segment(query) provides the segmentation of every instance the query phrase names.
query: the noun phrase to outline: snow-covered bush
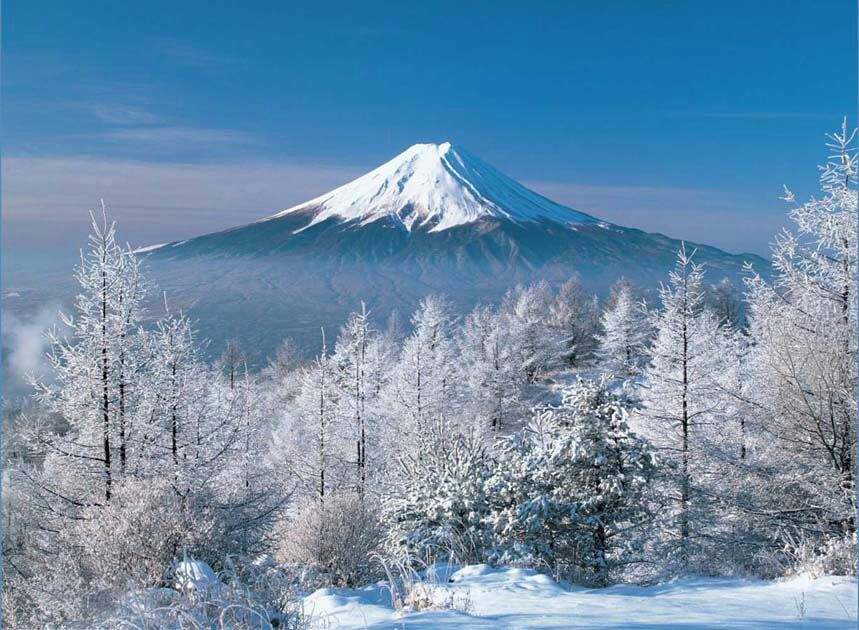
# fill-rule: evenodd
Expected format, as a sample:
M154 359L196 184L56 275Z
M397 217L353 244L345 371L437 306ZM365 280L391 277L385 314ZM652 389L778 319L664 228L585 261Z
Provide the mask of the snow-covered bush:
M857 565L857 536L855 532L844 536L831 538L820 543L807 539L787 544L784 551L791 562L787 572L793 574L808 574L816 578L825 575L856 575Z
M443 583L436 564L428 565L409 555L408 550L401 550L397 556L379 556L379 561L384 571L386 579L385 589L389 592L393 608L400 614L411 612L429 610L452 610L462 613L470 613L471 603L469 591L451 587L448 583Z
M402 463L399 475L383 498L383 521L387 528L387 549L394 555L407 554L428 564L436 558L446 558L461 562L480 562L485 559L491 545L491 537L487 524L491 509L491 501L486 491L485 482L492 472L492 460L485 446L480 440L458 435L449 441L447 448L427 452L419 459Z
M298 507L296 513L285 518L278 526L275 533L277 547L276 558L283 563L307 565L315 568L328 584L340 586L356 586L377 575L372 559L380 544L381 532L378 510L369 502L349 493L327 495L324 501L307 500Z
M537 408L529 428L501 442L497 456L498 466L486 487L497 507L491 517L497 545L495 561L520 563L547 568L568 579L589 583L606 584L613 576L615 569L635 559L637 538L634 533L647 517L646 497L657 463L653 448L629 428L627 410L621 400L608 392L606 382L579 381L565 392L561 405Z
M250 569L240 570L227 559L224 563L224 570L217 574L204 562L186 557L174 567L173 580L169 586L131 591L114 611L100 616L90 627L109 629L118 628L163 629L218 629L239 628L300 630L309 626L299 600L288 581L273 567L250 565Z
M92 588L110 590L126 588L130 582L142 586L154 585L162 582L175 557L182 556L183 550L196 551L199 545L207 545L216 526L210 514L183 506L182 501L166 480L127 480L115 486L111 503L105 506L90 506L81 511L79 519L60 532L59 547L75 549L82 576Z

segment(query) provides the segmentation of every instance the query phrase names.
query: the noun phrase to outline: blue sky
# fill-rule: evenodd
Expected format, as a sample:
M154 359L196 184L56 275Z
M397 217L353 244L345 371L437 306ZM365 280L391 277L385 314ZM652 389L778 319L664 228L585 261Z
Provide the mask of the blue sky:
M7 0L3 7L3 139L4 247L7 265L74 251L83 243L86 209L105 196L126 239L142 244L181 238L249 221L314 196L378 165L415 142L451 140L547 196L612 221L740 251L766 252L774 231L783 223L781 184L788 183L803 197L815 192L816 166L824 156L823 135L856 111L856 3L852 0L817 2L448 2L137 2Z

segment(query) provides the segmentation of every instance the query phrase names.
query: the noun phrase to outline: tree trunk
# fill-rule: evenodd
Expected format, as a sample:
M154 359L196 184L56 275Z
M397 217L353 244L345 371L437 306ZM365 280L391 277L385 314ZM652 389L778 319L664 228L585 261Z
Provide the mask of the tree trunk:
M688 568L689 508L690 483L689 472L689 425L688 392L689 383L688 376L688 295L684 279L684 296L682 334L682 400L681 419L682 441L682 464L681 497L680 531L681 543L681 561L684 569Z
M109 503L111 499L112 491L111 453L110 430L109 401L109 371L107 329L107 277L103 265L101 274L102 286L101 307L101 331L102 335L101 344L102 415L103 425L103 459L105 479L105 500ZM102 255L102 264L106 264L105 254Z

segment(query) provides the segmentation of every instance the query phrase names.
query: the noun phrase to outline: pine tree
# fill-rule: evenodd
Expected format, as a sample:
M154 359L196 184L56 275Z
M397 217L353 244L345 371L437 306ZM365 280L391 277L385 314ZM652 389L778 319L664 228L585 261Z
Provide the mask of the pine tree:
M487 448L480 440L460 435L451 438L447 449L427 452L422 458L409 461L403 460L397 470L397 480L387 489L382 501L384 522L387 527L386 543L388 552L396 556L411 556L420 562L429 563L441 558L461 563L486 561L492 541L492 534L488 524L491 507L491 501L484 484L491 474L492 460Z
M560 405L536 408L527 430L502 441L498 448L498 465L485 490L493 499L494 508L490 519L498 542L497 560L520 562L546 567L569 579L597 585L606 585L619 567L630 561L640 548L641 536L634 535L648 517L646 494L658 465L653 447L630 429L625 402L608 392L607 382L579 381L565 391Z

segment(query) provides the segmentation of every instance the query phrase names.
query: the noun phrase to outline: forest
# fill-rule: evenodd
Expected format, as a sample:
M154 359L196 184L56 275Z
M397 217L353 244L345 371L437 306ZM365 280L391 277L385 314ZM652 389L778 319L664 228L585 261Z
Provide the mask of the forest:
M48 369L32 380L33 394L4 436L3 612L7 627L307 627L300 596L323 586L352 587L384 580L395 606L415 610L428 605L429 569L441 563L533 568L565 583L598 587L619 583L652 584L687 575L778 577L797 574L856 575L857 207L855 132L845 126L830 136L818 194L803 202L784 189L791 228L773 237L770 270L748 269L744 286L734 286L698 265L692 248L680 248L672 273L661 287L637 287L620 279L604 300L587 293L574 277L558 288L541 282L512 288L502 301L457 314L442 295L426 297L409 318L375 316L371 304L359 304L339 331L319 330L319 353L308 361L287 338L265 367L253 369L238 343L216 350L195 334L194 320L163 297L163 316L145 307L159 291L147 281L145 260L123 245L108 214L95 211L90 239L75 271L78 297L50 338Z

